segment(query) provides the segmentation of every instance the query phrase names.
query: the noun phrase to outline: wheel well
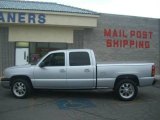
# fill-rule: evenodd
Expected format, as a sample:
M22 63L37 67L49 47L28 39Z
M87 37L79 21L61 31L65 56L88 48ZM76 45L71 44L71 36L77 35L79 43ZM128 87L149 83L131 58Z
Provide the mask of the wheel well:
M12 82L16 79L21 78L27 80L25 81L29 81L28 82L31 86L33 88L31 80L28 76L22 75L17 75L19 76L15 76L11 77L10 85L11 87Z
M137 86L139 86L139 81L137 76L135 75L121 75L117 77L115 81L114 86L114 88L116 84L121 80L125 79L129 79L136 83Z

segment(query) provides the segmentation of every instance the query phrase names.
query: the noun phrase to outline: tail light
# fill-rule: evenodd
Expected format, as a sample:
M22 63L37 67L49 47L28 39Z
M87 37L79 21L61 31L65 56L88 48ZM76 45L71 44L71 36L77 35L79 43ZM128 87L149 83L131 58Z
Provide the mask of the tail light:
M155 65L152 65L152 69L151 76L155 76L155 71L156 73L155 69Z

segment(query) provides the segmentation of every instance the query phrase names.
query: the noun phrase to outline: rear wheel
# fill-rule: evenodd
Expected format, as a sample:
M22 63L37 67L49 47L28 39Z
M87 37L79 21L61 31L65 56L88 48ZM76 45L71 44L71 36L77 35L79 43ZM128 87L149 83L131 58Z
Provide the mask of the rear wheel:
M11 84L11 91L14 96L18 98L24 98L28 97L31 93L31 86L27 80L23 78L18 78L14 80L13 81Z
M138 92L138 88L136 84L133 80L129 79L125 79L120 81L115 85L115 93L117 97L121 100L126 101L130 101L136 98Z

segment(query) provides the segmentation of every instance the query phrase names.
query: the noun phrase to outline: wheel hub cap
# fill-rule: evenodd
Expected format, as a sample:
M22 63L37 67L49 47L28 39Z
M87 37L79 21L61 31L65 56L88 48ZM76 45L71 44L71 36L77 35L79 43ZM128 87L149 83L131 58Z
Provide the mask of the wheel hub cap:
M120 86L119 91L119 92L121 96L122 97L126 99L131 98L134 94L135 90L133 85L130 83L124 83Z
M13 92L17 97L21 97L25 95L26 93L26 88L24 84L25 83L20 82L16 82L13 87Z
M18 89L20 91L24 90L23 89L23 87L19 86Z

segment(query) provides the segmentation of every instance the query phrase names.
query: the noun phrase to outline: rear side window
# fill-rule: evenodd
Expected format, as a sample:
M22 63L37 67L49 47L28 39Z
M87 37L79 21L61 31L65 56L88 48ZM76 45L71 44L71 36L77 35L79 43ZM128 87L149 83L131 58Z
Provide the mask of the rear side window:
M90 58L88 52L70 52L69 57L70 63L69 61L70 66L81 66L90 65Z

